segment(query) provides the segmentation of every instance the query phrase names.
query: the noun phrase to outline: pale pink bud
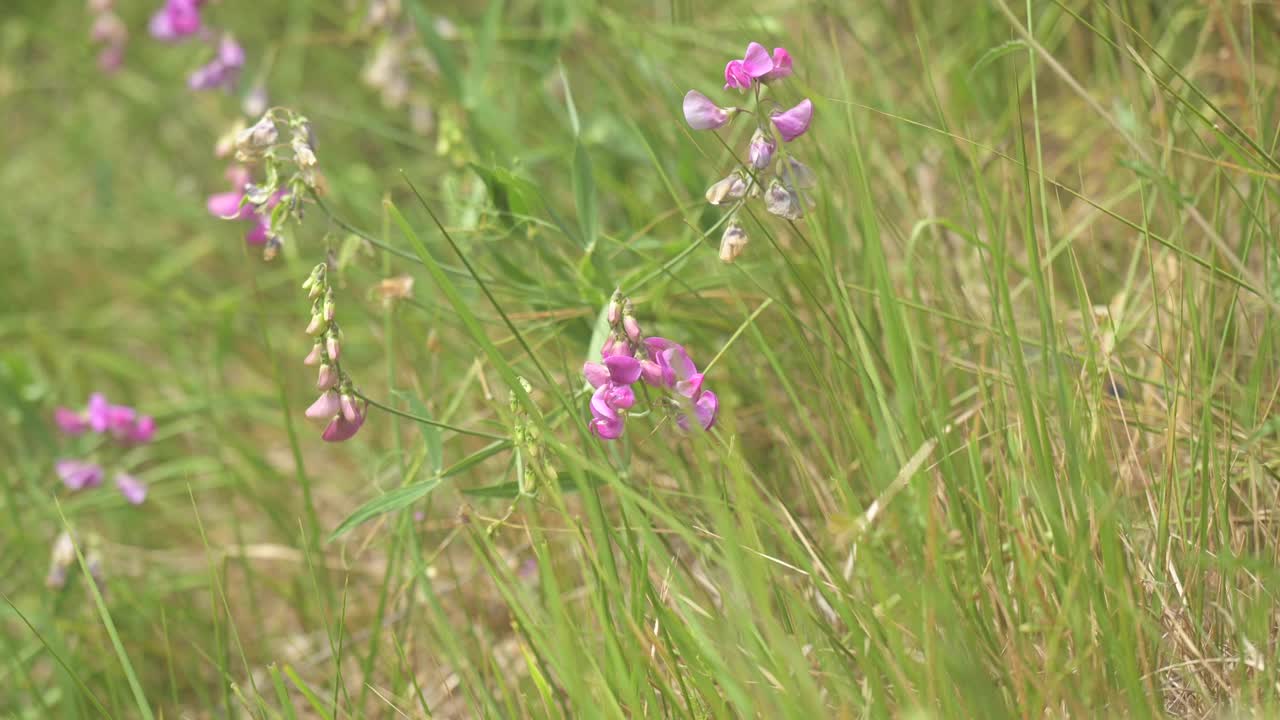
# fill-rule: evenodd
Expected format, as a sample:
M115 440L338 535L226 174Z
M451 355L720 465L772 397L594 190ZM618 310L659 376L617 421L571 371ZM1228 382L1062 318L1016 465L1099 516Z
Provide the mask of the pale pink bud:
M304 413L307 418L318 420L329 420L338 415L342 410L338 394L332 390L326 390L310 405Z
M327 363L322 363L319 368L316 387L321 390L326 390L335 386L338 380L337 373L333 366Z
M324 320L323 316L319 313L316 313L311 316L310 322L305 331L308 335L319 335L325 328L327 324Z
M320 342L315 342L310 352L303 361L304 365L309 366L314 366L319 364L322 359L323 347Z
M356 422L359 416L353 396L347 393L340 394L340 407L342 415L348 422Z
M330 330L326 337L326 352L331 360L336 360L339 358L340 350L340 345L337 333Z
M637 322L634 317L630 315L626 315L622 322L625 333L632 343L639 343L642 338L641 330Z

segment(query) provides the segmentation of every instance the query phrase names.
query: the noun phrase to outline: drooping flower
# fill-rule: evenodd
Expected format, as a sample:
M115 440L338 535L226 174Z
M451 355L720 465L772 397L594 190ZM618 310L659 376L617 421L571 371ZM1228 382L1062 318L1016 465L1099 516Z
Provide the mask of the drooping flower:
M812 118L813 107L811 102L807 97L795 106L785 111L776 111L771 114L770 118L784 142L790 142L804 134L808 129Z
M728 223L722 235L719 251L719 257L722 262L731 263L735 261L747 244L748 237L745 231L735 218Z
M772 59L773 65L772 69L761 77L761 81L768 82L785 78L792 74L792 59L786 49L779 47L774 49Z
M90 423L86 413L74 411L64 407L57 407L55 411L55 423L63 434L74 436L82 434L90 430Z
M695 130L710 130L717 129L728 123L737 112L737 108L724 109L718 106L703 94L695 90L689 90L684 97L683 106L684 116L689 126Z
M712 185L705 193L705 197L709 204L720 205L727 199L736 199L744 197L747 193L750 181L739 171L734 172Z
M214 194L208 197L206 206L209 213L222 219L235 220L253 220L253 227L245 233L246 244L257 246L266 244L271 237L270 210L287 197L284 191L278 191L267 198L265 203L258 207L249 202L246 193L250 178L248 171L241 166L232 166L225 174L236 190Z
M64 459L56 462L55 469L65 486L72 491L76 491L101 485L104 474L103 468L98 464L78 460Z
M341 442L349 439L355 435L363 424L365 419L365 408L352 407L355 413L354 419L350 419L343 413L337 414L331 421L322 434L322 439L327 442Z
M118 473L115 478L115 483L117 488L129 503L136 505L143 503L147 495L147 488L146 484L136 477L126 473Z
M312 419L321 420L328 420L338 415L342 410L338 393L332 389L328 389L321 394L317 399L305 412L305 416Z
M152 36L163 41L174 42L193 35L200 31L202 25L199 10L201 0L166 0L165 4L150 18L149 31Z
M764 196L767 212L791 220L799 220L803 215L803 207L799 196L797 192L786 187L782 182L775 178L770 184Z

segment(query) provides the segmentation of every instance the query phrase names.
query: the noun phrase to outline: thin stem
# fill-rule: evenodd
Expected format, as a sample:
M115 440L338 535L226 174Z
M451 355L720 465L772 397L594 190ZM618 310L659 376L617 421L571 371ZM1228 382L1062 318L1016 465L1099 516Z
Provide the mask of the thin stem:
M505 441L509 439L505 436L493 434L482 431L465 429L412 414L382 403L358 391L354 391L355 395L369 404L383 411L423 424L437 427L463 435L478 437L494 440Z

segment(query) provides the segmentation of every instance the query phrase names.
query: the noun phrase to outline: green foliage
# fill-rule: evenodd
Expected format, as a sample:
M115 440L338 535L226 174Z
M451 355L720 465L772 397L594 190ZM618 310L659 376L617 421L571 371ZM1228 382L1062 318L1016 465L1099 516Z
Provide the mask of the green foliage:
M1264 3L1098 1L598 3L584 0L400 3L416 49L404 106L360 82L381 36L364 23L368 2L206 3L206 22L233 31L249 53L244 82L312 120L321 182L279 258L267 263L241 240L247 225L208 216L205 197L228 189L214 143L243 116L239 94L189 93L184 77L212 51L201 43L161 44L146 34L150 3L115 3L131 34L122 71L97 74L84 4L17 0L0 13L0 459L0 717L188 717L1272 717L1280 702L1277 607L1280 479L1280 240L1276 224L1278 13ZM816 171L815 206L796 224L757 211L740 213L751 242L732 266L716 259L723 218L702 200L706 187L732 170L751 133L744 117L717 133L689 131L679 107L691 87L728 106L743 100L721 89L723 66L751 40L790 50L797 74L768 92L787 108L806 96L817 106L813 128L786 148ZM609 325L602 307L616 286L631 297L644 332L681 341L705 369L722 411L713 431L684 435L642 395L622 441L591 438L581 363L597 358ZM151 488L145 505L131 506L109 487L69 494L52 469L74 446L51 423L55 406L79 407L92 390L156 415L157 439L124 455ZM342 364L371 406L358 436L331 446L301 413L315 398L303 278L329 254L342 325ZM51 543L64 526L100 539L101 592L82 556L64 589L45 587ZM534 450L549 481L520 492Z

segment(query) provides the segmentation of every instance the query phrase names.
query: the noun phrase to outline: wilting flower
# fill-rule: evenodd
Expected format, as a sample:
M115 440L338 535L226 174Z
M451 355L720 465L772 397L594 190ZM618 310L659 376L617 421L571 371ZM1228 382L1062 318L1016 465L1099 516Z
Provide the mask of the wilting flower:
M727 199L736 199L744 197L747 193L749 181L741 172L736 171L712 185L705 193L705 197L709 204L720 205Z
M795 189L808 189L814 187L817 183L816 175L809 167L793 157L788 156L783 166L778 171L778 175L787 187Z
M758 170L766 169L770 163L777 145L772 136L765 133L758 127L751 140L749 147L749 158L753 167Z
M50 568L45 582L47 587L58 589L65 586L69 568L76 562L76 553L75 542L71 534L64 530L57 537L52 545L51 552Z
M706 130L717 129L725 125L737 113L737 108L725 109L714 104L711 100L701 93L695 90L689 90L684 97L683 110L685 118L690 127L695 130Z
M202 25L199 10L202 0L166 0L165 5L150 18L149 29L152 36L163 41L176 41L195 34L200 30Z
M188 79L188 86L193 90L224 89L231 90L235 85L245 61L244 50L230 34L224 34L219 42L215 56L209 62L192 72Z
M99 486L102 482L104 474L103 468L97 464L78 460L64 459L56 462L55 469L65 486L72 491L76 491Z
M800 219L803 215L803 210L800 198L797 192L784 186L782 182L775 178L770 184L764 196L766 208L769 213L792 220Z
M118 473L115 478L115 483L117 488L128 502L134 505L139 505L143 503L147 494L147 486L139 479L132 475L125 473Z
M731 263L736 260L745 247L748 241L748 237L745 231L735 218L727 225L722 235L719 251L719 257L722 262Z
M776 111L769 116L784 142L789 142L804 134L809 127L812 118L813 108L811 101L806 98L795 106L785 111Z

